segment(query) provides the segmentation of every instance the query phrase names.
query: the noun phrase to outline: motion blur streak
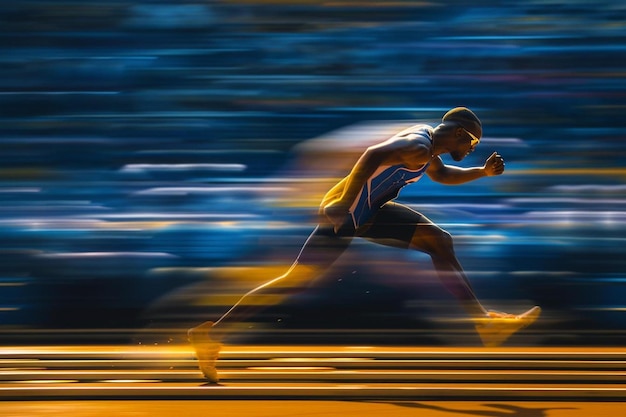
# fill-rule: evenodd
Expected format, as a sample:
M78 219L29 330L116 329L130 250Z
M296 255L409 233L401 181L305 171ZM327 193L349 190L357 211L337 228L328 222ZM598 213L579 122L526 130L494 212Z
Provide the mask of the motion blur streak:
M493 0L466 3L438 1L280 1L66 0L51 2L23 0L0 7L2 44L0 58L0 326L4 343L185 343L184 329L197 322L219 317L238 296L287 269L316 222L319 199L352 165L364 148L418 122L436 124L447 109L461 105L473 108L483 121L485 137L465 165L479 165L495 150L506 159L506 174L457 187L445 187L426 180L403 190L400 200L425 214L456 237L456 252L480 298L490 307L515 313L534 303L543 307L542 321L509 344L540 345L623 346L626 341L626 188L625 184L626 8L622 2L607 0L562 2L535 0L506 4ZM333 268L288 303L267 309L251 323L242 343L374 344L471 346L480 344L454 301L443 291L427 256L356 241Z

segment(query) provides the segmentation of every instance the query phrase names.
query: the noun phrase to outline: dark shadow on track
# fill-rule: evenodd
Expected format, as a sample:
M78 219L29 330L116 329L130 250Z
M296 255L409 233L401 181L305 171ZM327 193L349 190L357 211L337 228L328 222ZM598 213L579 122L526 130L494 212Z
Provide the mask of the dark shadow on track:
M506 404L483 404L483 406L493 408L497 410L469 410L457 409L428 404L424 404L419 402L401 401L373 401L377 403L389 404L407 408L424 409L452 413L455 415L468 415L488 417L548 417L547 412L553 410L573 410L578 408L566 407L542 408L527 408Z

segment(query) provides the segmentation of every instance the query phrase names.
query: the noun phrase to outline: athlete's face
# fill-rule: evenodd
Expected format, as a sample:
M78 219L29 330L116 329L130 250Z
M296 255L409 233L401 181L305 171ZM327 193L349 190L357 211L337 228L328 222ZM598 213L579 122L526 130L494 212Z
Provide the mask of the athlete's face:
M456 161L461 161L468 155L474 151L476 147L480 142L480 138L473 134L463 127L456 128L457 144L457 149L456 149L450 153L451 157Z

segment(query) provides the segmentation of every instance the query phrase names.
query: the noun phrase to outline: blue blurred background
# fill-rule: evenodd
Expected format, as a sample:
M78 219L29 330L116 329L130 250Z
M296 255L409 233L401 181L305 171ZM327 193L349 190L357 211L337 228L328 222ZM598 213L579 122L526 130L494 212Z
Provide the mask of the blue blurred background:
M531 0L504 6L505 2L325 1L22 0L1 5L0 104L0 328L4 343L173 343L189 325L219 316L240 294L284 270L312 228L318 197L333 180L344 175L367 142L385 139L402 126L422 121L435 125L446 110L459 105L471 107L484 122L484 141L462 165L480 165L491 152L498 150L508 163L505 175L454 188L425 180L402 191L401 198L455 235L458 255L485 306L518 314L536 303L545 309L541 322L509 343L532 345L623 345L626 341L626 169L623 163L626 153L626 5L620 1ZM242 341L307 343L388 343L423 345L479 345L479 341L454 301L439 285L427 256L356 242L343 258L305 293L262 314Z

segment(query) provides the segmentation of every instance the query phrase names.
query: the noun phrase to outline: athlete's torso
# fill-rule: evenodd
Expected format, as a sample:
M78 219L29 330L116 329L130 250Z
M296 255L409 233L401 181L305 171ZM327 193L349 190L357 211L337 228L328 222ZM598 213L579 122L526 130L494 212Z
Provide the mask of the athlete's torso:
M350 208L350 212L355 228L357 228L370 220L382 205L391 200L397 197L401 189L408 184L413 183L419 180L428 168L429 163L415 169L410 169L402 164L390 165L381 165L368 179ZM411 133L421 135L427 138L432 142L429 126L419 126L413 131L404 131L400 135L406 135Z

